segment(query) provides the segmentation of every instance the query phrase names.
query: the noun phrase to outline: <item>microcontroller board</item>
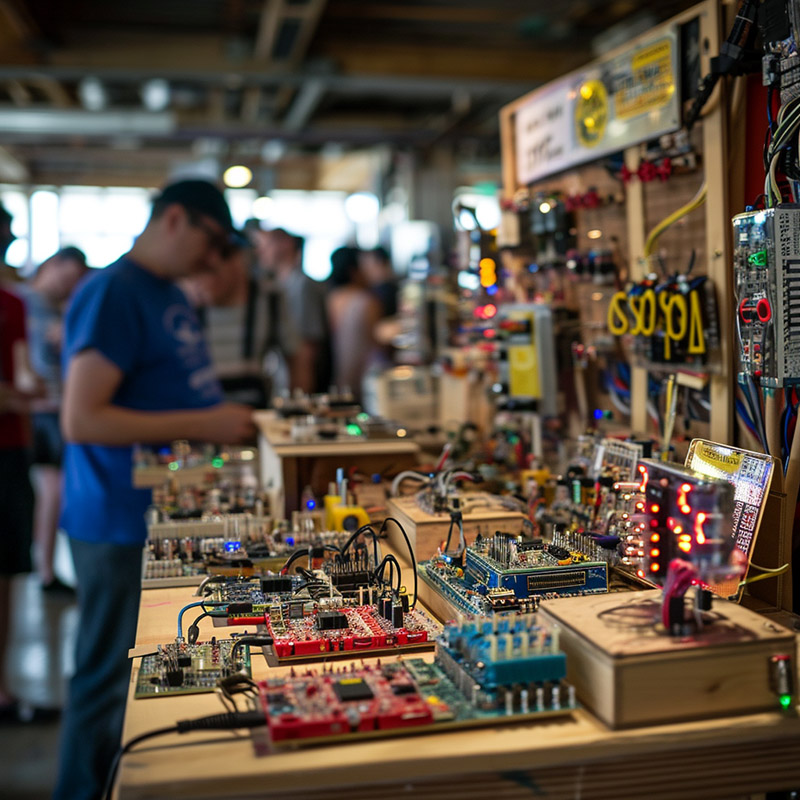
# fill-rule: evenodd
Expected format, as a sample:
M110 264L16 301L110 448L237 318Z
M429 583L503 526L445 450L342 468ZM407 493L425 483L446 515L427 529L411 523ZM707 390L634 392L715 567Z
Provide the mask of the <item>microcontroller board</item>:
M142 658L137 678L135 698L144 698L213 692L221 679L240 672L249 676L251 671L250 653L247 645L239 645L234 653L235 639L212 639L207 642L191 644L174 642L157 646L156 652Z
M535 615L500 614L467 618L447 625L432 664L418 658L324 669L320 672L270 679L260 684L261 704L266 715L270 739L276 747L292 747L343 740L435 731L551 717L570 713L576 706L574 691L565 683L566 657L560 650L558 637L538 623Z
M263 616L267 631L273 640L272 648L265 648L268 664L279 665L300 661L321 660L338 657L352 657L358 654L383 655L432 649L441 627L428 614L417 608L409 608L406 596L379 598L376 603L369 605L346 604L341 601L327 599L311 605L281 604L273 607Z
M510 610L530 611L535 609L539 599L551 597L603 593L608 592L608 563L598 558L600 550L587 554L554 542L545 543L541 540L527 540L507 534L498 533L491 537L477 539L474 545L467 546L462 559L443 554L417 565L420 578L440 595L452 609L460 613L481 613Z

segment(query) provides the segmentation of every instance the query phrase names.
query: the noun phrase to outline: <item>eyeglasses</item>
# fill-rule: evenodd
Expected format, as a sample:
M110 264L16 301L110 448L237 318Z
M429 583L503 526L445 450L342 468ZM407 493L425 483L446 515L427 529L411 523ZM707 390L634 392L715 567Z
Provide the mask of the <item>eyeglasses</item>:
M210 247L214 249L224 258L230 255L232 251L232 246L228 236L223 232L207 224L198 213L190 209L187 209L187 214L190 225L201 230L207 235Z

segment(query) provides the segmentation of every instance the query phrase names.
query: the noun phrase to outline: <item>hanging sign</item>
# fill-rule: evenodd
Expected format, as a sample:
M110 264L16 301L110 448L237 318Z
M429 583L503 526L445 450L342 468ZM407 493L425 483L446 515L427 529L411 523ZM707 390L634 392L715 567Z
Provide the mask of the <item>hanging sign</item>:
M677 37L674 26L654 37L644 40L610 59L600 61L548 84L533 94L530 100L516 112L515 123L518 183L525 185L570 167L628 147L677 129L680 125Z

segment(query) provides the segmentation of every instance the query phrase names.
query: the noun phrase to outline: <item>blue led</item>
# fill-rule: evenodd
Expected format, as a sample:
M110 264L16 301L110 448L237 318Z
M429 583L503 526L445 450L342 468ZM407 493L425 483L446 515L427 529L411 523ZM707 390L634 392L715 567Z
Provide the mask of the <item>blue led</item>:
M294 546L295 542L295 541L294 537L286 537L285 542L289 547Z
M595 409L593 415L595 420L600 420L604 417L604 413L602 409Z
M229 541L225 543L225 552L233 552L238 551L241 547L241 542L237 541Z
M491 285L493 286L486 287L486 293L490 296L492 296L496 294L499 288L495 285Z
M313 498L306 501L306 506L308 510L314 510L316 507L316 502Z

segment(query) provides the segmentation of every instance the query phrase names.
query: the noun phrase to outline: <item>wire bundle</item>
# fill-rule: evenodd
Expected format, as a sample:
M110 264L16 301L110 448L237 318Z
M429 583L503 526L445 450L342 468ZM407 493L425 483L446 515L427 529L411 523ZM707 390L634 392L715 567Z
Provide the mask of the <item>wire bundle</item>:
M669 630L673 621L670 616L671 602L683 598L690 587L698 582L697 574L693 565L686 561L679 559L673 559L670 563L663 591L661 614L662 623Z

